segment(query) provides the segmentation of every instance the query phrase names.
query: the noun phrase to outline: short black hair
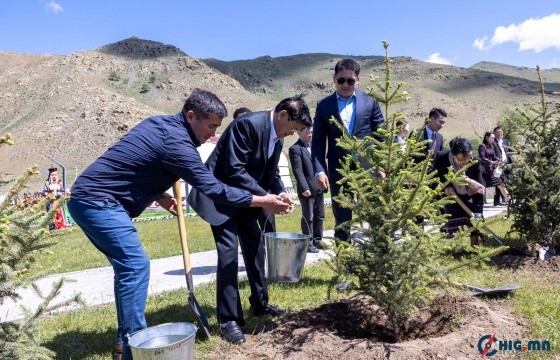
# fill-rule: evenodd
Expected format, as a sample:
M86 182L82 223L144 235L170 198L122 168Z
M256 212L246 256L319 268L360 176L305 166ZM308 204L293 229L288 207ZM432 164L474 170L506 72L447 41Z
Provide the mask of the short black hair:
M185 113L192 110L196 114L204 118L208 118L212 114L218 114L221 118L225 118L227 115L227 109L219 98L214 94L208 91L197 88L195 88L191 94L186 100L183 107L183 112Z
M286 110L291 121L295 121L302 124L306 127L312 126L312 122L308 106L305 102L303 98L305 94L302 94L283 99L275 108L273 112L277 113L283 110Z
M429 115L428 117L431 119L442 116L445 117L447 117L448 116L445 110L442 109L437 107L435 107L430 110Z
M497 126L493 129L493 131L494 133L499 130L500 130L504 131L503 127L499 125Z
M251 112L253 111L246 107L241 107L237 109L236 109L233 114L233 119L235 119L240 115Z
M360 75L360 66L355 60L348 58L344 58L346 59L340 59L335 66L335 75L344 70L349 70L353 71L356 75Z
M456 137L451 140L449 144L450 146L450 150L453 155L464 154L468 153L473 151L473 145L468 139L460 137Z

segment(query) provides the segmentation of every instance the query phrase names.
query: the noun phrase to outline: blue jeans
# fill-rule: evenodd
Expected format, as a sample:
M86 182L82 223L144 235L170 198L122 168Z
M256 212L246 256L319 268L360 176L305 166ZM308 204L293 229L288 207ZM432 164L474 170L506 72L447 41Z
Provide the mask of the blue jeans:
M71 198L68 204L68 209L72 217L95 247L105 255L114 269L114 289L118 323L117 336L117 344L121 343L125 345L124 359L131 359L130 349L127 345L128 341L127 335L132 334L137 331L146 328L145 311L150 269L150 261L141 244L136 230L131 219L120 203L108 200L102 201L90 201Z

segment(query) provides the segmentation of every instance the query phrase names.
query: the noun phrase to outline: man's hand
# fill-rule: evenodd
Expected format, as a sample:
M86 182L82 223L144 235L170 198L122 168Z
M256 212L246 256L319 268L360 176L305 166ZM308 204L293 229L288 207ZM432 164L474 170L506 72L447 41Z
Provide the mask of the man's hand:
M264 196L258 196L254 195L251 205L253 207L261 207L275 214L280 214L287 213L292 205L284 201L284 198L278 195L268 194Z
M322 173L317 176L317 181L318 187L325 191L327 191L329 187L329 181L327 175L323 173Z
M174 197L173 198L170 194L164 193L161 197L156 200L159 205L160 206L169 212L174 215L177 215L177 203Z
M295 206L293 199L286 193L281 193L283 194L278 195L282 198L283 202L289 205L289 208L287 212L281 214L291 213L294 210Z
M310 190L305 190L307 191L302 192L302 196L306 197L306 198L311 196L312 195Z

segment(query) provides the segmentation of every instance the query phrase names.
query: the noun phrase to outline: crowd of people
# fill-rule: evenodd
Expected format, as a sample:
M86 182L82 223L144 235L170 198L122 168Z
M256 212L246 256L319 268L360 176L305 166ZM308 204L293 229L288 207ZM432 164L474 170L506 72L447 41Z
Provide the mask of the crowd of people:
M225 106L217 96L207 90L195 89L186 100L181 111L174 115L153 116L143 120L88 167L74 182L68 204L69 212L88 238L107 258L113 267L117 320L114 360L131 359L127 336L146 327L145 311L150 267L149 257L144 250L132 220L154 201L175 215L178 204L166 191L182 177L192 188L187 200L202 218L210 224L218 253L216 311L221 335L227 341L236 344L246 342L243 331L244 317L238 286L238 245L242 249L250 290L250 310L254 316L277 316L286 312L269 302L265 272L265 255L262 231L274 231L274 215L292 212L294 203L281 181L278 165L285 136L298 134L298 140L289 147L289 157L296 183L297 193L302 209L301 230L310 237L308 252L317 252L323 247L324 193L329 190L333 198L344 189L338 184L340 161L349 153L336 145L343 132L329 120L334 116L347 132L361 140L376 131L385 121L379 103L356 87L360 84L360 65L352 59L342 59L336 64L332 80L336 89L332 94L318 101L313 122L308 106L301 95L285 98L271 110L257 111L241 108L234 113L234 120L223 133L207 161L203 163L196 148L213 136L227 114ZM504 184L505 171L497 175L508 154L507 142L503 138L503 129L495 129L494 134L486 136L479 149L480 163L467 171L466 184L452 189L476 216L482 216L482 201L487 186L497 186L506 201L510 199ZM447 114L442 108L434 108L429 112L427 125L423 128L422 139L428 140L424 156L433 156L433 169L442 177L449 167L459 170L473 159L473 146L467 139L457 138L450 141L450 150L444 151L444 138L439 132L447 121ZM340 206L334 199L332 206L336 226L335 237L340 241L350 241L350 228L344 226L352 217L352 210ZM410 134L410 125L404 121L397 124L399 130L395 140L404 143ZM465 215L463 206L445 208L452 216ZM379 169L373 176L384 177Z

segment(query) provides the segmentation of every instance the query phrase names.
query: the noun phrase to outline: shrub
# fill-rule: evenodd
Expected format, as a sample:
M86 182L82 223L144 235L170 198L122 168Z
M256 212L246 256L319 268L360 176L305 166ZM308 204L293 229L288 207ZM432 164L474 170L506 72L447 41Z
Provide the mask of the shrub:
M507 179L506 185L510 190L512 201L510 205L510 212L513 218L512 232L518 232L521 239L531 246L538 243L560 247L560 182L560 118L560 104L549 103L545 98L544 86L541 79L539 68L537 67L538 78L541 83L541 101L538 107L527 105L517 108L511 117L522 123L518 141L514 148L517 154L516 159L509 167L512 173Z
M145 93L149 91L150 90L150 86L146 83L143 83L141 86L140 91L138 92L143 93Z
M119 74L114 70L111 70L108 79L111 81L119 81L121 78Z
M34 275L28 276L33 271L34 255L53 244L48 227L60 205L60 201L55 202L51 211L44 211L47 199L34 206L23 207L15 201L17 196L31 176L38 174L37 166L33 166L17 179L0 205L0 305L9 299L16 302L20 299L17 290L22 287L30 284L43 301L37 309L29 309L22 306L26 318L20 322L7 321L0 324L0 359L52 359L55 355L52 351L38 344L35 338L34 322L46 312L51 311L62 306L81 301L78 295L67 301L53 305L54 300L63 285L64 279L55 284L49 294L43 295L33 283ZM14 144L9 134L0 138L0 144ZM24 279L23 274L28 274Z

